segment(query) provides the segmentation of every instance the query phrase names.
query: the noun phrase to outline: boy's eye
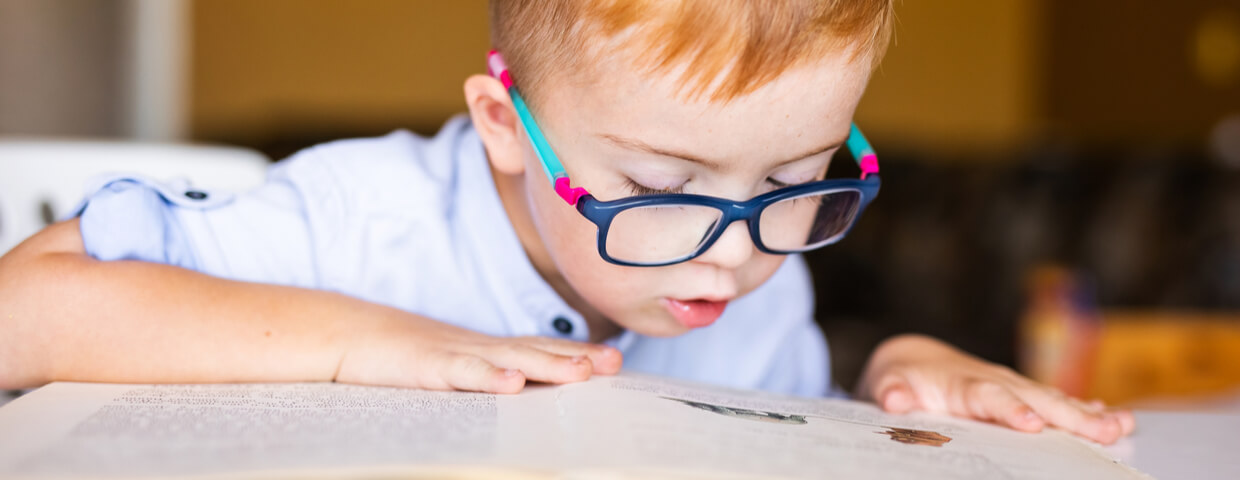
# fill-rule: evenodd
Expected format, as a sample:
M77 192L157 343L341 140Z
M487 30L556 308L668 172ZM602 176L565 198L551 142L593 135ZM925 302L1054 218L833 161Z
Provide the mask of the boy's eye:
M625 178L626 187L632 195L678 194L683 193L685 184L683 183L677 186L659 189L640 184L629 178ZM771 186L772 190L822 180L821 175L817 175L805 181L798 181L786 182L769 176L765 181Z
M790 186L791 184L783 182L773 178L769 177L768 176L767 181L769 183L776 189L784 188Z
M822 180L823 179L816 176L808 179L791 181L783 181L770 177L766 180L773 190L794 186L802 185Z
M784 179L778 179L773 176L766 179L766 182L771 185L773 189L778 189L797 185L801 185L818 181L824 180L826 176L825 168L820 171L811 173L810 172L794 173L787 175L783 175Z
M684 187L683 183L675 187L671 187L663 189L657 189L640 184L633 180L626 178L625 180L627 189L634 195L674 194L683 193Z

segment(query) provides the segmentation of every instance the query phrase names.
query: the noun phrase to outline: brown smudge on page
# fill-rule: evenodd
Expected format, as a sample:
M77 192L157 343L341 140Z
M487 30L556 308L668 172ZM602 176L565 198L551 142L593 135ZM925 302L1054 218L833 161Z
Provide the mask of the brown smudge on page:
M922 430L888 427L887 431L875 433L890 435L892 440L898 442L907 444L940 447L944 444L950 442L951 438L935 432Z

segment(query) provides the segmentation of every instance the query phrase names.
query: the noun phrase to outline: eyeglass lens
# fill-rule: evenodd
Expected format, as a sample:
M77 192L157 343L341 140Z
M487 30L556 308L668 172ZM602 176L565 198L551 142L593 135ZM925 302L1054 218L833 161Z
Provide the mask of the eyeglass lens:
M697 252L705 241L719 228L723 212L715 208L696 205L658 205L627 209L616 215L609 226L604 245L607 255L614 259L635 264L657 264L681 260ZM762 242L768 249L788 253L806 250L831 243L839 238L851 224L860 204L861 194L855 190L837 190L785 199L767 206L759 215L759 229Z
M762 242L768 249L781 252L790 252L801 251L831 243L838 239L849 227L855 217L861 198L860 192L853 190L841 190L790 198L771 204L761 212L759 219L759 232Z
M660 205L658 206L631 208L623 211L614 217L607 234L605 247L608 255L617 260L640 264L652 264L676 260L693 254L712 233L722 218L722 211L715 208L695 205Z

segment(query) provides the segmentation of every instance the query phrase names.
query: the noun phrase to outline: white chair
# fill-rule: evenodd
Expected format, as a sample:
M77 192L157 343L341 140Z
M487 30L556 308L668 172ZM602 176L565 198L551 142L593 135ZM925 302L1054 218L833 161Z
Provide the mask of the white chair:
M0 139L0 256L53 221L62 218L83 199L89 180L104 173L133 173L160 180L187 179L194 187L238 191L252 188L262 183L269 162L264 156L254 151L234 147L93 141L27 140Z

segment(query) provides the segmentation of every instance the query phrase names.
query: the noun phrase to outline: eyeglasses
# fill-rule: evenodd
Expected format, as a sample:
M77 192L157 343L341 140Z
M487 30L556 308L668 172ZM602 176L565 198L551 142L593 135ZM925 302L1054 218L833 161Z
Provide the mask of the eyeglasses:
M633 196L610 201L599 201L583 188L571 186L571 181L516 88L500 54L493 50L488 54L488 72L504 84L550 182L558 195L598 228L597 245L600 256L610 263L627 266L661 266L684 262L705 253L734 221L746 220L752 241L760 251L771 254L789 254L803 252L835 243L844 237L879 190L880 182L877 158L871 147L854 123L846 144L861 169L860 179L831 179L784 187L744 201L692 194L666 193Z

